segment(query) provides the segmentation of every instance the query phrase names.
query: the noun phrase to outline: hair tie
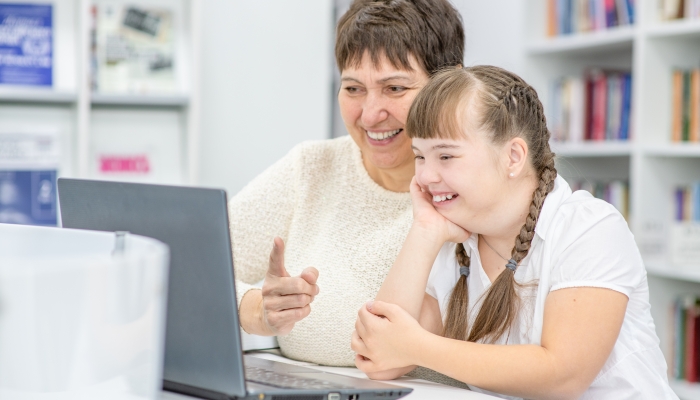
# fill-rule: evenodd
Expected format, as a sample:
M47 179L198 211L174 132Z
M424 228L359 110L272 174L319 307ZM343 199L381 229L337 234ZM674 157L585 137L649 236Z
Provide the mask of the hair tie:
M506 268L510 269L514 274L517 268L517 264L515 260L511 258L506 265Z
M460 275L466 276L464 277L467 278L469 277L470 271L469 267L463 266L461 266L460 269Z

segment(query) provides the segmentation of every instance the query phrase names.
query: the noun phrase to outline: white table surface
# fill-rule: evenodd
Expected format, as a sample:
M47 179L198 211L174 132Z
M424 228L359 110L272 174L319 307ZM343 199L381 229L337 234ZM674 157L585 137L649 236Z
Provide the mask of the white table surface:
M440 384L420 379L403 377L396 380L386 381L386 383L413 388L413 391L402 399L417 400L433 400L437 399L446 400L492 400L498 398L479 393ZM364 373L355 368L343 367L330 367L320 366L313 364L291 360L278 355L262 352L249 353L257 357L299 365L324 371L358 378L367 379ZM162 392L160 400L192 400L193 397L178 394L170 392Z

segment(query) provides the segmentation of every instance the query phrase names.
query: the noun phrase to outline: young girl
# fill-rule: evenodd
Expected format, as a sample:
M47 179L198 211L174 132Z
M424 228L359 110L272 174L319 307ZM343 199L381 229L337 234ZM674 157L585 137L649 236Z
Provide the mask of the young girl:
M668 385L665 363L650 313L647 280L643 262L625 220L612 206L582 191L572 193L567 183L557 175L542 106L534 89L514 74L491 65L444 71L432 78L411 106L406 126L416 157L416 174L411 186L414 220L403 247L375 301L360 309L352 342L357 367L375 379L393 379L421 365L467 383L472 389L508 398L678 399Z

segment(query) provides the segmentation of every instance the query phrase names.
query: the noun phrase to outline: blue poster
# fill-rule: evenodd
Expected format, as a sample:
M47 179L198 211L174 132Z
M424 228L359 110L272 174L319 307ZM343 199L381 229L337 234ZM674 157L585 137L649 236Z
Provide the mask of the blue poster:
M32 4L20 4L0 3L0 84L46 86L52 86L53 46L52 17L52 5Z
M57 218L56 170L0 170L0 223L6 223L36 225L44 225L57 226Z

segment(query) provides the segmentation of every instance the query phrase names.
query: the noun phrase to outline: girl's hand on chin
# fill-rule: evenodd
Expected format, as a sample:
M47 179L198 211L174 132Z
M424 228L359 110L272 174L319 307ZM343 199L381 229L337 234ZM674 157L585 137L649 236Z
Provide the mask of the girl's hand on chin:
M411 351L416 348L415 343L424 343L423 335L428 334L412 316L398 305L377 301L373 301L360 308L352 337L351 347L357 353L356 366L365 373L374 373L404 367L415 364Z
M410 187L410 191L412 199L414 224L423 229L435 232L442 236L443 242L448 242L462 243L468 239L471 233L445 218L434 207L432 201L432 196L428 193L427 189L424 191L417 182L414 175Z

